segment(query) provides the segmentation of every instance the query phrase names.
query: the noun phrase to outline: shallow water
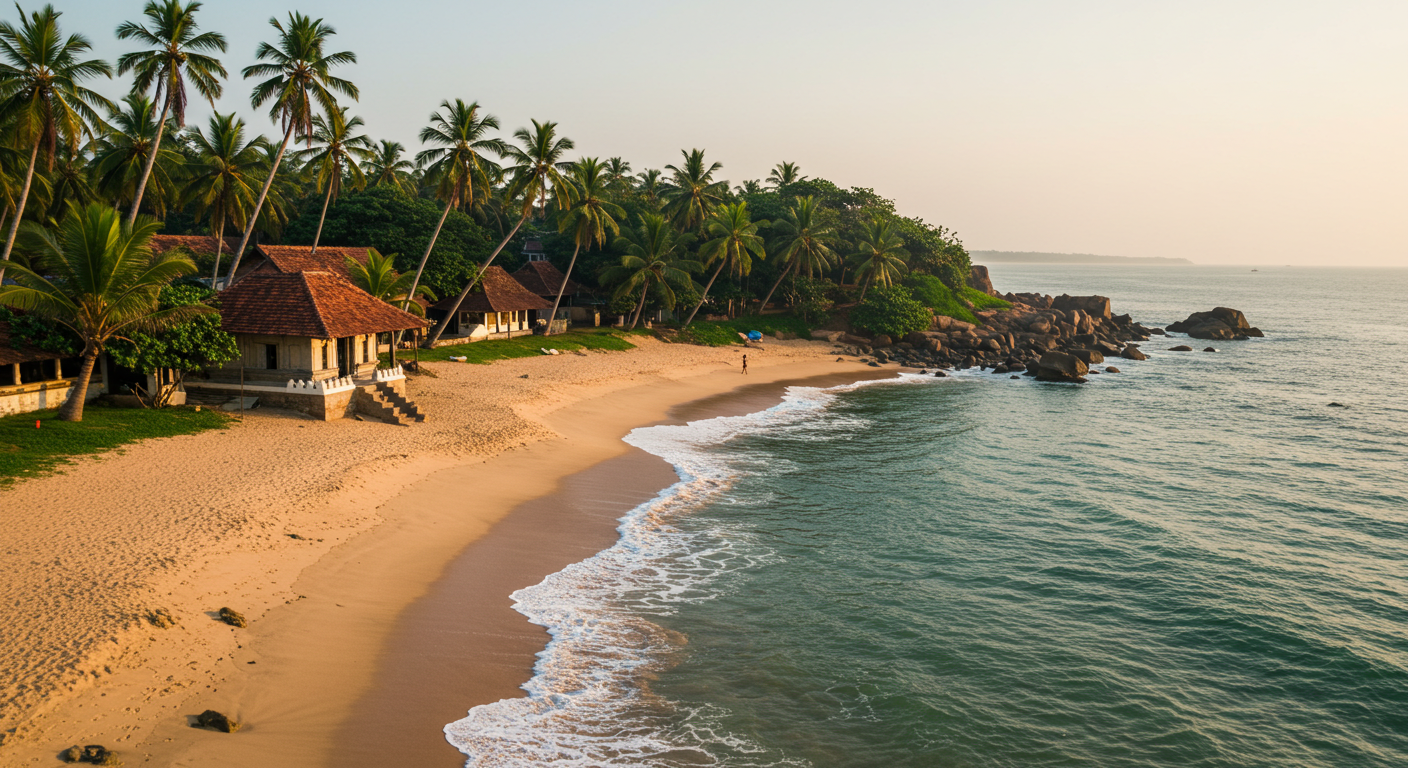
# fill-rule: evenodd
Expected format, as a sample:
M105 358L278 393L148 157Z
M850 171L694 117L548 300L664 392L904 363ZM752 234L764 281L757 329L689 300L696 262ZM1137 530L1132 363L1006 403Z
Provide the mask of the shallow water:
M1216 343L1218 353L1171 353L1158 337L1143 346L1152 358L1075 387L975 373L939 380L923 377L822 391L794 388L783 405L760 414L637 430L628 440L675 463L683 481L625 518L617 546L515 595L520 610L554 632L525 698L479 707L445 730L475 765L1154 766L1408 766L1408 436L1407 271L1000 265L992 270L998 289L1103 294L1143 323L1161 325L1216 305L1241 308L1268 338Z

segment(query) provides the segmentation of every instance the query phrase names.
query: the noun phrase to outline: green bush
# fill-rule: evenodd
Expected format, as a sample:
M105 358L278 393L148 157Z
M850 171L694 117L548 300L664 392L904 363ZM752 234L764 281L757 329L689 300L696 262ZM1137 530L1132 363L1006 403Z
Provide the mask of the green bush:
M893 338L901 338L911 332L929 329L932 321L932 314L924 304L914 298L906 287L899 286L873 288L862 303L853 310L850 317L852 324L874 333L887 335Z

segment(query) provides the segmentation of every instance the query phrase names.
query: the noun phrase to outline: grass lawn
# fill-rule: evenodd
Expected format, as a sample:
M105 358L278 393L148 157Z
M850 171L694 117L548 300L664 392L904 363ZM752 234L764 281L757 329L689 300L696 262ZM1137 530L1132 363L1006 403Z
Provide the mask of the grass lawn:
M747 316L731 320L719 321L697 321L678 335L677 340L685 342L713 346L723 346L743 343L738 334L756 330L768 336L779 331L796 333L799 338L808 339L813 326L792 315L769 315L765 316Z
M939 314L970 323L981 324L971 310L962 304L959 299L965 299L973 304L973 310L995 309L1011 309L1011 304L1004 300L984 293L969 286L964 286L956 292L946 286L936 278L924 276L906 281L905 285L911 289L915 298Z
M186 408L170 408L157 410L133 408L114 408L88 404L81 422L58 421L56 409L0 417L0 488L6 487L21 479L49 474L73 457L103 453L146 438L193 434L212 429L225 428L231 419L224 414L207 408L199 412ZM36 419L41 422L40 429L35 427Z
M539 356L543 348L570 351L582 349L627 350L635 348L625 337L631 334L621 330L606 328L592 328L571 331L553 336L535 336L528 333L511 339L491 340L439 347L431 350L420 349L418 355L421 361L436 362L447 361L452 357L466 357L468 363L487 364L496 360ZM396 354L400 361L412 359L413 351L401 350ZM382 355L383 361L389 361L389 355ZM649 333L637 330L636 334Z

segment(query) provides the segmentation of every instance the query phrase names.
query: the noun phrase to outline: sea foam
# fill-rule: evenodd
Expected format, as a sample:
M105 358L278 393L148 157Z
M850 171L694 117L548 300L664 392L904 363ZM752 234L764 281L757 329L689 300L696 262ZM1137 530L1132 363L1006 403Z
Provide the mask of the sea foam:
M623 516L616 545L512 594L515 609L548 630L552 640L538 656L533 677L523 686L528 696L473 707L464 718L445 726L446 739L468 757L467 766L535 766L550 762L561 766L664 765L802 765L775 755L721 727L723 712L666 701L649 691L653 675L669 665L688 640L657 625L651 618L670 614L680 603L711 599L711 583L727 572L765 565L773 555L740 531L721 528L685 531L671 522L703 505L726 499L727 489L740 474L761 469L748 466L748 457L714 450L734 437L783 430L795 433L816 430L815 439L832 439L865 425L860 421L825 414L836 393L868 385L936 383L945 380L906 375L830 388L790 387L779 405L754 414L635 429L624 441L671 462L681 480Z

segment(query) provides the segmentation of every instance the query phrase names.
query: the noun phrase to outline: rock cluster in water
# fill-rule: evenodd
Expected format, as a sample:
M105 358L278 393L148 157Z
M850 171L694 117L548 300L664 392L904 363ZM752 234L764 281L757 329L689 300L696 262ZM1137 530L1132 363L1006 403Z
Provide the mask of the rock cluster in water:
M936 317L932 328L897 340L881 335L870 338L853 333L825 333L821 337L841 344L852 354L873 356L873 364L893 363L922 369L979 368L998 374L1020 373L1045 381L1082 383L1112 356L1137 362L1148 358L1136 344L1167 333L1161 328L1144 326L1127 315L1113 315L1108 297L1009 293L1001 296L1012 304L1012 309L975 311L981 326L942 316ZM1218 308L1209 312L1195 313L1187 320L1169 327L1169 331L1187 327L1209 335L1197 338L1237 339L1263 335L1237 310ZM1120 369L1107 367L1106 372L1117 373Z

